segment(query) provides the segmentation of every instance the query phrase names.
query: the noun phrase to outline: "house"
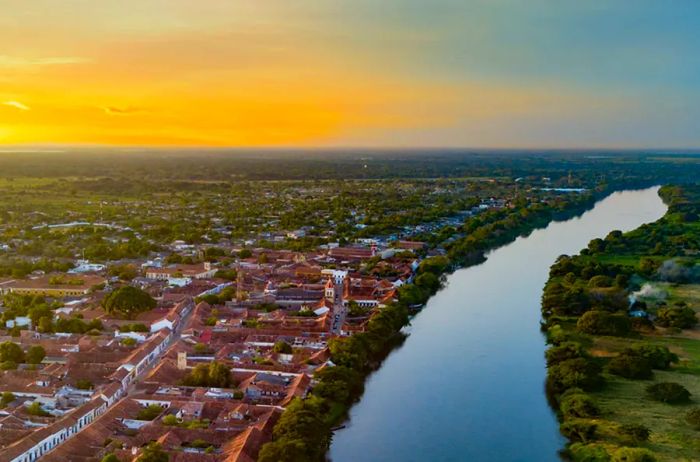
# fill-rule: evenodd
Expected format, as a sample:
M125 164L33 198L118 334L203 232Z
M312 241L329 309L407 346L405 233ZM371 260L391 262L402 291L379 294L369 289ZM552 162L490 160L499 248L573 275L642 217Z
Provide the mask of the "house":
M205 263L189 265L181 264L165 267L149 267L145 269L146 278L154 280L162 280L166 281L174 278L177 279L187 278L194 279L206 279L214 277L216 270L212 266L210 262L203 262Z
M77 277L73 275L53 274L31 279L20 279L8 281L0 285L0 294L13 293L22 295L45 296L59 298L73 296L83 296L89 294L92 287L106 283L106 279L102 277L93 275L81 275Z

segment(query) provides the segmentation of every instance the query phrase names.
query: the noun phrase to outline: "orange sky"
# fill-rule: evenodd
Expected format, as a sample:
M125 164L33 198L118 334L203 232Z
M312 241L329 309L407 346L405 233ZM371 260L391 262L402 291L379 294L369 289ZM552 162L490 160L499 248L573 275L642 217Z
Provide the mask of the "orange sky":
M2 0L0 20L0 144L108 144L112 145L303 146L355 145L368 146L520 146L626 144L627 139L607 141L605 128L626 112L641 110L636 93L560 75L530 75L528 60L544 59L518 44L500 43L491 30L499 30L501 18L485 1L402 2L281 0L250 1L189 0ZM547 132L559 133L549 142Z

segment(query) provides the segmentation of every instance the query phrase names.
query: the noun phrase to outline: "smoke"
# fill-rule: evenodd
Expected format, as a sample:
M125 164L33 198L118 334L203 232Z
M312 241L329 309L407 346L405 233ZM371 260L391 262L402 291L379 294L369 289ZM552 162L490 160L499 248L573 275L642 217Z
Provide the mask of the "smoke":
M643 299L658 301L666 299L668 295L666 291L649 283L645 283L639 290L631 294L629 297L630 306L635 304L638 300Z
M700 267L689 261L682 261L671 259L663 262L657 271L656 275L658 280L667 282L678 283L688 283L700 281Z

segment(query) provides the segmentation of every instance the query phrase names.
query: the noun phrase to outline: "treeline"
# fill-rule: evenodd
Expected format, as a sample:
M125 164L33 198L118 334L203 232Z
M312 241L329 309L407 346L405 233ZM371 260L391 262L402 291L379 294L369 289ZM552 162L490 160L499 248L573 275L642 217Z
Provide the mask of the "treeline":
M656 330L656 326L680 329L693 327L698 321L694 311L682 301L668 307L664 299L651 306L632 295L649 281L688 282L695 269L695 262L678 257L700 250L696 225L700 200L700 187L688 185L683 187L663 187L659 193L669 207L667 214L659 220L627 233L613 231L603 239L595 239L577 256L560 256L550 269L550 276L543 293L542 306L543 326L549 347L546 352L547 372L546 389L550 402L559 415L561 432L571 443L564 454L572 460L634 460L655 461L655 456L645 448L640 448L649 438L650 430L641 424L606 426L604 437L600 435L601 411L590 393L605 388L605 373L631 380L646 380L654 378L654 370L668 370L679 358L665 346L647 343L623 349L613 356L593 356L588 352L594 336L636 338ZM667 403L688 403L689 392L677 383L661 382L646 387L646 398ZM618 446L605 447L595 442L614 439Z

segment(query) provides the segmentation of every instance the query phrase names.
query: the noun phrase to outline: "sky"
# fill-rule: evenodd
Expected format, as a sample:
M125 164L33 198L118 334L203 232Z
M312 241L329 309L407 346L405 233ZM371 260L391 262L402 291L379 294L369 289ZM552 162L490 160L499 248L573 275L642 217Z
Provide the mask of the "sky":
M69 0L0 0L0 145L43 144L141 146L328 147L652 148L700 148L700 3L696 0Z

